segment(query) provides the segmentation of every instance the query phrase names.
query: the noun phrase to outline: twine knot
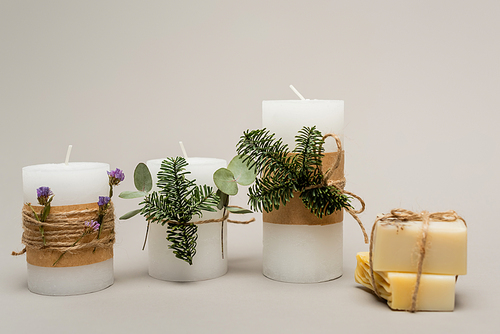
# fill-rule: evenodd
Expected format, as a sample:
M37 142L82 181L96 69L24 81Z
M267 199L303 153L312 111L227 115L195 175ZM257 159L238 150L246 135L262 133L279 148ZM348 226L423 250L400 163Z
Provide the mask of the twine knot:
M335 139L337 145L338 151L337 159L331 168L324 174L322 184L314 187L324 187L333 186L339 190L342 194L346 194L358 200L361 205L360 209L356 210L352 207L346 207L345 210L356 220L362 231L364 238L365 245L368 243L368 237L364 226L361 221L357 215L361 213L365 210L365 203L363 199L357 195L351 192L345 190L346 181L345 177L340 178L335 180L331 178L333 173L340 165L344 153L341 140L335 133L329 133L323 136L323 141L325 141L327 137L331 137Z

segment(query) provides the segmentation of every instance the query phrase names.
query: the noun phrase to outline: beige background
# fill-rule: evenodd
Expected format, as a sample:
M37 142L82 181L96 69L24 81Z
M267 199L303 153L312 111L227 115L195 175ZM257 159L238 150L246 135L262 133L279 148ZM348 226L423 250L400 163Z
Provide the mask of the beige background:
M4 1L0 2L0 43L1 177L2 241L0 245L0 329L1 333L135 332L220 333L278 333L381 332L408 327L407 333L478 332L493 333L500 324L498 245L500 230L497 216L500 180L498 172L500 63L500 1L165 1ZM140 218L118 223L115 251L115 284L110 288L90 295L57 298L36 295L27 291L25 258L10 257L11 250L21 250L22 166L63 161L68 143L73 145L72 161L102 161L125 170L128 178L116 191L132 190L132 171L139 161L182 154L176 142L183 140L190 155L230 159L241 132L261 126L261 101L268 99L295 99L288 85L293 84L308 98L345 100L346 112L345 139L347 188L363 197L368 204L362 219L369 228L378 213L397 207L433 211L455 209L469 224L469 274L459 279L456 292L456 310L452 313L418 313L393 312L354 283L355 252L368 249L354 220L346 217L344 232L344 276L333 282L308 285L285 284L265 279L261 273L261 220L250 226L229 226L229 272L223 278L187 284L158 281L147 276L147 253L140 251L146 225ZM135 208L135 201L115 200L118 215ZM236 202L246 202L241 195Z

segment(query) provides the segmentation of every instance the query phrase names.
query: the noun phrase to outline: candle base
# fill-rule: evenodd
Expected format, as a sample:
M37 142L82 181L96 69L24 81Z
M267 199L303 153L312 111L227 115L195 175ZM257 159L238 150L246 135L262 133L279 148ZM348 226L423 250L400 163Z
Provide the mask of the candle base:
M88 265L69 267L63 267L59 268L43 267L27 264L28 288L31 292L43 295L59 296L84 294L102 290L110 286L114 283L113 266L113 258L104 261Z
M317 283L332 280L342 276L343 258L343 223L320 226L298 225L288 225L268 223L264 222L263 227L263 273L266 277L277 281L293 283Z
M149 267L149 275L154 278L161 280L182 282L206 280L216 278L224 275L227 271L227 233L226 228L227 224L224 224L224 258L222 258L221 239L221 223L207 223L198 225L198 237L197 241L196 254L193 258L193 264L191 265L184 261L175 257L172 250L167 246L171 243L166 240L166 227L158 224L151 224L148 239Z

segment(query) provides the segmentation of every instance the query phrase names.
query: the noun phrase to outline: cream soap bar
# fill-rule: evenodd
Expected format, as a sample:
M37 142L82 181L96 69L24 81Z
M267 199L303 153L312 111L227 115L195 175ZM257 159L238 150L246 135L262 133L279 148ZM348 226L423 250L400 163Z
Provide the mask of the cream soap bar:
M378 271L416 272L419 252L419 246L422 236L422 221L416 221L404 222L383 220L376 223L373 244L373 270ZM423 273L458 275L465 275L467 271L467 229L465 223L461 220L451 221L436 221L430 220L427 237L425 257L423 263Z
M455 283L456 279L454 275L446 275L422 274L419 289L416 306L416 311L453 311L455 300ZM374 271L374 276L377 289L382 298L386 299L390 308L396 310L410 310L413 293L417 275L413 273L389 272L378 272ZM370 280L369 261L369 252L361 252L357 254L357 266L355 272L355 278L356 282L372 290L374 290Z

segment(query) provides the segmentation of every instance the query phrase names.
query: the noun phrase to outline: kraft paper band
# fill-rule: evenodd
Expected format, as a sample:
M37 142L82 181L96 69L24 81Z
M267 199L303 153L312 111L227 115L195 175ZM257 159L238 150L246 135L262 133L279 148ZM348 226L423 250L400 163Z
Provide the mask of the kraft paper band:
M62 254L66 252L57 263L55 267L67 267L87 265L104 261L113 257L113 245L115 240L114 225L114 208L112 202L108 208L101 227L101 235L97 240L97 232L84 236L77 244L72 246L82 235L85 229L85 221L97 220L99 207L97 203L63 206L52 206L46 222L39 222L35 219L32 211L28 205L24 205L22 215L24 231L22 241L26 248L26 259L29 264L44 267L52 267ZM43 225L46 242L45 247L39 228ZM42 206L32 206L36 213L41 212Z
M329 225L341 222L343 221L343 210L340 210L330 215L319 218L310 212L305 206L300 198L300 193L294 191L293 198L285 205L280 205L280 209L269 212L263 212L263 221L266 222L275 224L296 225ZM330 172L328 180L340 184L341 188L343 188L345 184L344 173L344 151L339 151L341 153L335 152L325 153L322 160L322 171L325 176L329 172ZM336 164L339 154L340 154L340 162L336 169L330 170Z

